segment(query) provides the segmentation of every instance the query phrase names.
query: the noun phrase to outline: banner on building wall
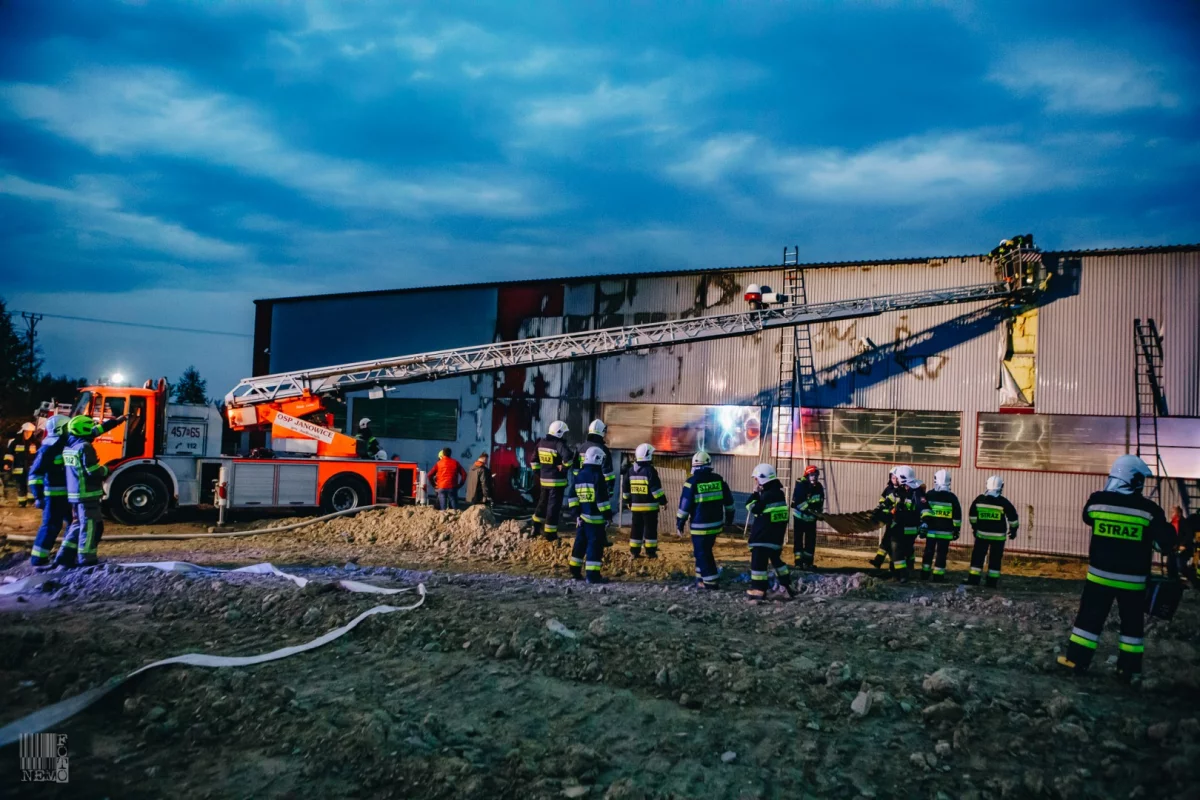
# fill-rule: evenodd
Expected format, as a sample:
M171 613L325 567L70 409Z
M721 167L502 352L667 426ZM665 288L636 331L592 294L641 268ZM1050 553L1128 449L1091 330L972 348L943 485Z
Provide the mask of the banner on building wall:
M650 443L660 453L690 453L701 449L718 454L758 456L760 449L764 408L756 406L659 404L627 403L607 403L602 405L602 417L607 425L609 446L615 449L632 450L642 443Z

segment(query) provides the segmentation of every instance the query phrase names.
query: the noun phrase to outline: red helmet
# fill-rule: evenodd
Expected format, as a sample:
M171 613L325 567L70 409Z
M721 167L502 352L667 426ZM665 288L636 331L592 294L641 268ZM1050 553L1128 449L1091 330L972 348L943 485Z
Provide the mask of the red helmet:
M819 468L814 465L810 465L805 468L804 473L805 477L812 475L819 475Z

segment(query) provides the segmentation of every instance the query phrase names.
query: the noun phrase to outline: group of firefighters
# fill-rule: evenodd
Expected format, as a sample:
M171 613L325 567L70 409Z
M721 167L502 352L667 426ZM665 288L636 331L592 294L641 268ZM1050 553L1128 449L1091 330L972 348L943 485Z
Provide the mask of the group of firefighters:
M1127 454L1114 460L1105 488L1089 497L1081 516L1091 532L1087 578L1066 654L1056 660L1063 669L1081 673L1089 668L1113 602L1120 613L1117 674L1124 682L1140 679L1144 646L1144 615L1154 549L1165 554L1170 579L1178 582L1177 539L1161 508L1142 493L1151 470L1141 458ZM537 444L535 467L540 471L541 486L533 521L535 533L556 541L563 509L577 518L575 539L567 562L572 578L603 584L601 569L607 529L613 518L617 476L601 419L590 424L586 441L575 451L566 444L567 424L556 420ZM960 536L964 515L947 470L936 471L929 492L910 465L893 468L874 515L885 527L873 565L878 569L890 558L892 575L907 583L915 563L917 539L925 538L921 575L935 582L944 582L949 544ZM756 486L748 501L751 600L766 598L772 571L781 590L793 596L792 569L782 558L789 525L793 521L794 569L809 569L814 565L817 520L824 512L825 492L818 467L808 466L792 488L790 501L773 465L762 463L751 474ZM691 472L683 485L676 516L676 534L690 530L698 588L717 590L719 573L713 551L716 536L733 523L735 500L726 480L713 469L711 455L701 450L691 457ZM1005 543L1018 536L1019 514L1004 494L1004 480L993 475L966 511L975 539L966 585L998 586ZM633 558L657 556L658 514L668 501L653 462L654 448L648 443L637 446L634 462L621 477L622 499L632 513L630 549Z
M54 415L47 419L44 438L38 441L32 423L26 423L8 447L3 469L14 477L18 494L18 505L24 507L30 502L42 510L42 520L31 551L31 565L35 568L89 566L97 563L97 549L103 535L104 524L101 512L104 484L110 468L100 463L92 443L96 437L124 423L126 418L121 416L98 423L89 416ZM57 538L65 526L66 532L56 554L51 557Z

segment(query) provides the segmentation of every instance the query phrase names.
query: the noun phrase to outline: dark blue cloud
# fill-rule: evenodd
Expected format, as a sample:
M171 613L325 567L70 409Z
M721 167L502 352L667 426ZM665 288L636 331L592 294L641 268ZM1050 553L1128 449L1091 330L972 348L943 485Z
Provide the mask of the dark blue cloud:
M1200 165L1196 41L1200 16L1194 4L905 3L693 4L539 4L515 14L511 3L361 4L45 2L0 2L0 284L24 303L62 312L63 296L46 290L46 276L85 276L98 306L133 315L162 316L174 297L199 328L215 297L242 310L220 318L249 330L250 297L567 274L773 261L785 241L813 260L978 252L1009 232L1032 230L1047 247L1161 243L1200 239L1194 184ZM156 341L155 371L170 360L217 363L194 336ZM59 333L80 352L47 354L86 372L108 357L77 336ZM122 358L135 359L137 336L124 332Z

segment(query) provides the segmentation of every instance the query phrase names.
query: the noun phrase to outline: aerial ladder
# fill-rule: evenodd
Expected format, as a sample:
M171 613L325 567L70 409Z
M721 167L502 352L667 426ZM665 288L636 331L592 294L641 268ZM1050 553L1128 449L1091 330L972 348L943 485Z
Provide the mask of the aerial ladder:
M354 390L571 361L784 329L785 340L796 326L873 316L889 312L980 301L1023 302L1038 291L1044 276L1035 273L1042 268L1040 262L1022 262L1014 276L1007 264L997 266L996 281L950 289L936 289L819 303L786 302L786 297L774 296L775 306L755 302L748 311L648 323L486 344L245 378L225 396L226 412L230 426L236 430L268 430L281 439L317 439L315 456L344 455L352 451L353 439L328 428L321 397ZM810 373L812 347L808 345Z

